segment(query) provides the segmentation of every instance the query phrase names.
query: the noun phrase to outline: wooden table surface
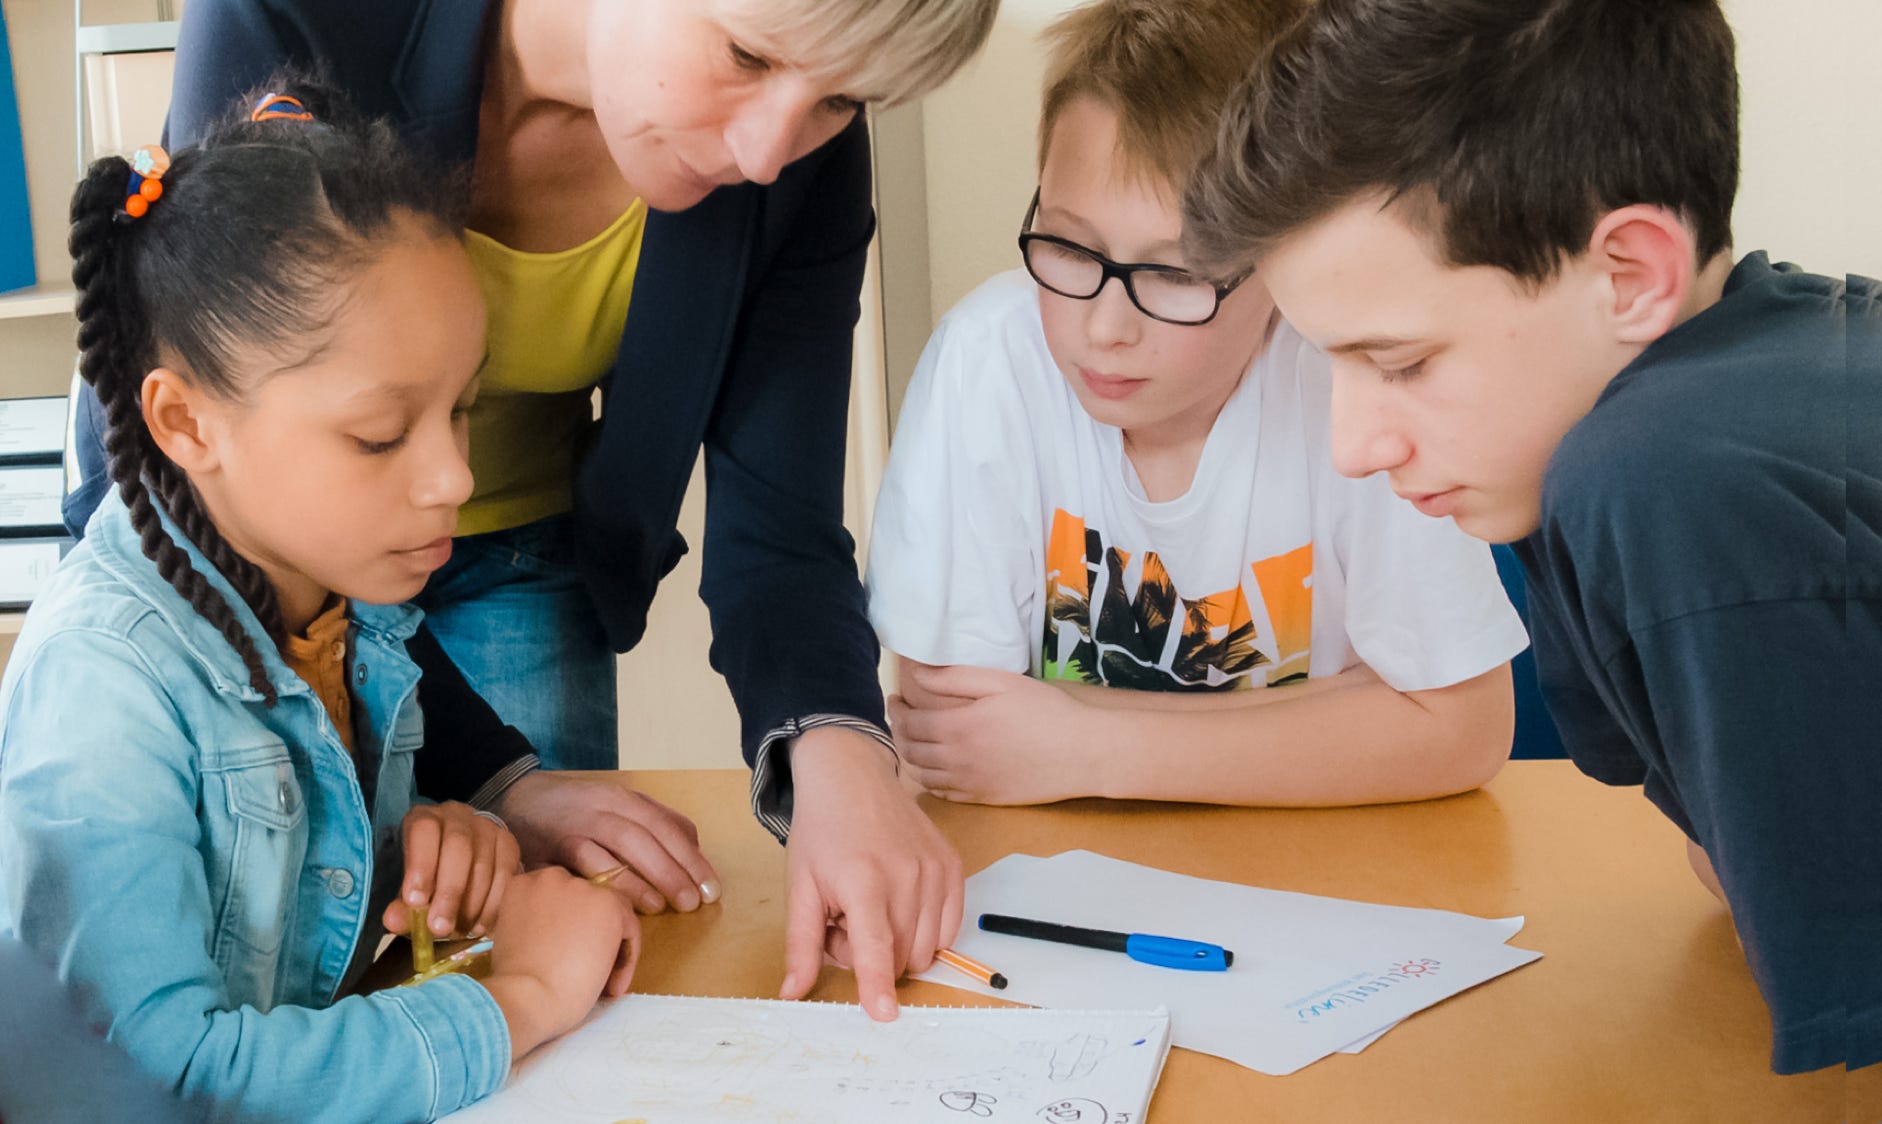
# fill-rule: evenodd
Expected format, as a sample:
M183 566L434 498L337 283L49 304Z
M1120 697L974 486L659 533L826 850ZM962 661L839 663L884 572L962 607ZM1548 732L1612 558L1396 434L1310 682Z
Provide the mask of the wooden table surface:
M1092 801L1014 810L923 801L973 873L1012 851L1043 855L1078 847L1195 876L1352 899L1528 919L1515 944L1545 952L1545 958L1411 1017L1360 1055L1334 1055L1286 1077L1269 1077L1193 1051L1173 1049L1150 1113L1154 1124L1227 1121L1512 1122L1770 1124L1882 1120L1882 1066L1848 1076L1840 1069L1780 1079L1769 1072L1770 1026L1723 908L1698 885L1685 862L1682 835L1633 789L1611 789L1581 776L1567 762L1513 762L1484 790L1440 801L1360 809L1258 810ZM730 996L774 996L783 974L784 852L752 819L742 770L619 773L620 778L693 817L725 886L724 900L695 914L646 917L637 992ZM979 1004L979 996L917 981L899 989L904 1004ZM854 1002L856 989L848 972L826 967L812 998Z

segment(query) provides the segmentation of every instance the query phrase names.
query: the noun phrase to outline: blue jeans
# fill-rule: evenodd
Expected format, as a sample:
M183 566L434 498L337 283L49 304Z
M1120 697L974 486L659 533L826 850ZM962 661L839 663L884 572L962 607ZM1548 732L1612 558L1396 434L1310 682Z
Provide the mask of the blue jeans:
M500 717L530 739L548 769L618 769L618 711L616 661L575 563L572 520L566 513L507 530L456 538L451 560L434 574L415 602L427 613L427 625L474 689L488 701Z

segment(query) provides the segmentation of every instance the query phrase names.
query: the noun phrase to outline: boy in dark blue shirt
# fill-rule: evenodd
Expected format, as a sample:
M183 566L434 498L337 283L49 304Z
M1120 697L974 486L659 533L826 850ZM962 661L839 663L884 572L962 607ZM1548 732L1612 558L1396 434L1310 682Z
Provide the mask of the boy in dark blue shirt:
M1737 84L1732 35L1715 0L1321 0L1232 102L1219 147L1186 193L1188 258L1227 278L1258 265L1285 318L1334 357L1334 463L1350 476L1382 472L1419 509L1491 541L1517 541L1527 572L1534 644L1545 693L1572 758L1607 784L1635 784L1686 833L1694 871L1727 903L1774 1024L1773 1068L1782 1073L1882 1062L1882 1000L1864 962L1882 943L1882 835L1870 804L1882 790L1882 469L1882 285L1811 275L1753 253L1733 266L1729 222L1737 180Z

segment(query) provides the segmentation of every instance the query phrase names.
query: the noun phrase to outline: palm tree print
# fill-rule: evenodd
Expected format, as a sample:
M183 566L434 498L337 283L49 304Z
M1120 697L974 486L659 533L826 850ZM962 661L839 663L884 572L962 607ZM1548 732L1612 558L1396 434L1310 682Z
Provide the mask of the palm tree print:
M1125 578L1133 554L1105 546L1099 533L1077 517L1057 511L1047 552L1046 613L1042 666L1044 676L1134 689L1168 691L1210 691L1249 686L1255 669L1271 661L1257 646L1258 632L1241 586L1190 602L1182 598L1157 554L1145 551L1135 592L1129 592ZM1097 619L1092 619L1093 587L1099 587ZM1172 640L1172 625L1180 622L1180 630Z

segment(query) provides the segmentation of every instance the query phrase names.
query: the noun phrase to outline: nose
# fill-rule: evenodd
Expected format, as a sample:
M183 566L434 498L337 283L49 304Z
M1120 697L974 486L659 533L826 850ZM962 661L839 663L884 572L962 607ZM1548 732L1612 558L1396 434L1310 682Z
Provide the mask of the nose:
M1335 470L1348 477L1362 478L1378 472L1396 470L1410 459L1413 448L1402 427L1396 423L1380 395L1368 391L1368 374L1356 372L1342 374L1336 366L1331 383L1331 459Z
M1128 345L1137 341L1141 336L1143 316L1130 301L1123 279L1115 276L1106 280L1096 295L1089 300L1086 327L1088 342L1096 348L1110 348Z
M725 141L739 172L745 180L759 184L774 182L784 166L810 147L803 143L818 101L813 92L798 88L796 84L779 80L765 84L742 105L726 129Z
M415 463L412 481L412 502L419 510L442 507L458 508L472 496L474 482L467 458L467 442L460 427L441 428L443 432L436 432L428 438Z

